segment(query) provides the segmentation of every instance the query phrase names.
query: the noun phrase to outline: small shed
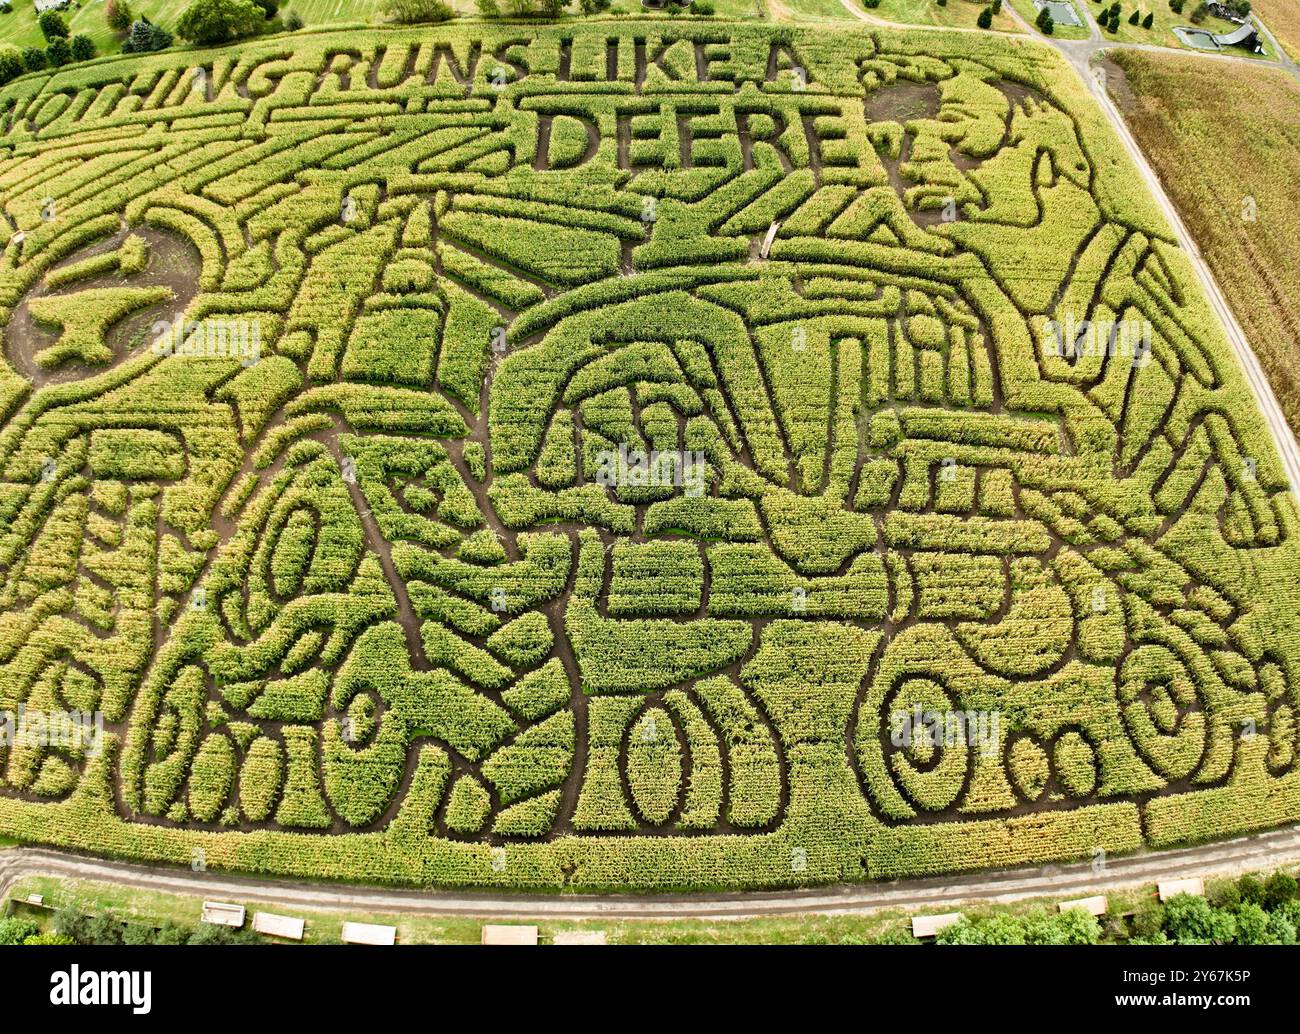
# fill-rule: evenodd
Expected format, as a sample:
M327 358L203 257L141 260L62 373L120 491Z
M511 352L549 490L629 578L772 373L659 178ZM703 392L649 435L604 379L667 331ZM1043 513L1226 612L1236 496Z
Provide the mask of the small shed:
M211 901L204 901L202 906L201 921L205 923L227 926L234 928L241 928L244 924L246 912L244 906L221 902Z
M368 945L394 945L396 938L396 927L387 925L350 922L342 923L341 939L344 943Z
M607 944L605 931L586 931L577 930L556 932L554 939L554 945L603 945Z
M958 922L963 918L962 913L955 912L941 914L918 916L913 917L911 921L913 936L918 939L926 939L935 937L940 931Z
M1060 912L1075 909L1083 910L1096 917L1106 914L1108 910L1108 900L1103 894L1060 902L1058 908Z
M538 928L534 926L512 925L489 925L482 926L481 941L482 945L536 945L538 941Z
M1258 33L1252 22L1247 21L1229 33L1213 35L1215 42L1221 47L1239 46L1254 52L1262 52L1258 39Z
M256 912L253 917L252 928L255 932L269 936L298 941L303 939L305 922L301 918L263 912Z
M1159 898L1162 902L1180 894L1185 894L1193 896L1204 896L1204 887L1202 878L1186 878L1174 880L1162 881L1157 884L1157 890Z

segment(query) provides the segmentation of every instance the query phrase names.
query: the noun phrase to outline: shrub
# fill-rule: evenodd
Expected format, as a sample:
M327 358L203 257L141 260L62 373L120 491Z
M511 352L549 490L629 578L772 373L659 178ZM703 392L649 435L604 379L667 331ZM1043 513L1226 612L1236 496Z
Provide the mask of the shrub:
M62 37L54 37L46 49L46 54L49 65L56 68L69 63L72 59L72 53L68 40Z
M17 47L10 44L0 44L0 85L10 81L26 71L22 53Z
M403 24L426 23L440 23L449 20L453 14L452 10L445 0L389 0L382 11L395 21Z
M1131 920L1131 927L1134 938L1142 939L1154 937L1163 931L1165 924L1165 909L1153 899L1144 903L1142 907L1137 910Z
M63 15L57 11L46 11L39 16L38 25L42 34L47 41L51 41L56 38L66 39L69 35L69 29Z
M23 49L22 54L22 60L27 71L32 72L41 70L47 67L47 59L44 51L39 48L33 47L28 47Z
M1237 885L1241 902L1258 905L1262 905L1266 899L1266 890L1264 882L1255 874L1246 874L1239 878Z
M89 60L95 56L96 50L93 42L89 36L82 34L72 36L70 43L71 58L76 61L84 61Z
M217 44L256 34L265 20L264 11L251 0L194 0L177 21L176 33L184 40L201 45Z
M977 918L964 917L956 923L941 930L936 937L936 943L956 945L1026 945L1024 924L1016 917L1005 913L997 913L989 916Z
M712 16L715 12L715 8L712 0L698 0L691 6L691 13L697 16Z
M1181 14L1184 8L1185 0L1169 0L1169 6L1174 13Z
M118 33L126 33L135 19L127 0L107 0L105 8L105 21L109 28Z
M91 917L85 925L85 931L86 943L94 945L118 945L123 943L123 924L112 913L104 912Z
M254 2L264 13L266 19L270 21L278 12L279 8L279 4L278 0L254 0Z
M172 34L163 28L152 23L146 18L142 18L132 23L128 36L122 47L123 53L140 53L158 51L171 46L173 39Z
M304 26L304 19L295 11L290 10L285 12L283 19L283 24L286 31L293 32L301 30Z
M993 12L991 7L984 7L981 11L977 19L977 25L981 28L987 29L991 27L993 18Z
M1263 905L1271 911L1279 908L1296 897L1298 886L1296 879L1288 873L1282 872L1276 872L1265 880Z
M11 916L0 919L0 945L14 945L22 943L28 938L39 934L39 926L32 919L16 916Z

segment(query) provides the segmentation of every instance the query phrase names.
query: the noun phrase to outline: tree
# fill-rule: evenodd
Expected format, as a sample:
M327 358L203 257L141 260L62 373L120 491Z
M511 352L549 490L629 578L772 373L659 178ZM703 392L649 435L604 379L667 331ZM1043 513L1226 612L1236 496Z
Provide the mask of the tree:
M1269 916L1260 905L1253 903L1245 903L1236 911L1236 943L1251 945L1257 945L1275 943L1269 927Z
M70 43L71 58L76 61L84 61L92 59L97 53L92 39L83 33L72 36Z
M1097 918L1085 910L1074 908L1051 914L1040 911L1028 915L1024 921L1026 944L1065 945L1097 944L1101 936L1101 928Z
M130 28L131 24L134 20L134 16L126 0L107 0L105 8L105 19L109 28L118 33L126 33Z
M449 5L443 0L389 0L383 11L392 19L402 24L427 23L437 23L449 20L453 13Z
M1174 13L1181 14L1184 7L1184 0L1170 0L1169 6Z
M171 46L173 39L171 33L142 17L133 23L127 38L122 47L123 53L139 53L157 51Z
M1179 893L1165 904L1165 930L1180 944L1219 944L1230 943L1237 935L1237 922L1234 914L1226 910L1213 908L1204 898Z
M1000 15L1002 8L1002 0L993 0L992 7L992 12L994 16Z
M59 12L51 10L41 14L38 19L38 26L47 42L57 38L68 38L69 30L65 20Z
M989 29L992 24L992 19L993 13L991 7L984 7L981 11L977 19L977 26L984 29Z
M1283 871L1272 874L1266 881L1264 891L1264 906L1270 910L1276 909L1283 904L1294 899L1299 888L1296 879Z
M46 55L49 65L56 68L68 64L72 59L71 49L68 40L62 37L53 37L46 49Z
M0 84L6 83L25 72L22 53L18 48L10 44L2 44L0 48Z
M184 40L201 45L217 44L257 34L265 20L264 11L251 0L194 0L177 21L177 34Z
M1020 922L1013 916L1003 913L976 919L964 917L956 923L941 930L936 937L936 943L942 944L991 945L1022 945L1026 943L1024 931Z
M1140 14L1139 10L1135 8L1128 20L1129 24L1134 25L1138 25L1140 21Z
M1053 34L1054 22L1049 9L1045 7L1040 11L1036 21L1036 25L1040 31L1047 35Z
M255 4L262 9L267 20L272 18L278 13L279 7L278 0L254 0Z
M25 68L30 72L39 71L43 69L47 66L47 59L44 51L36 47L28 47L23 49L22 55Z
M52 933L39 934L39 933L28 937L22 943L29 946L52 945L72 945L77 943L70 937Z
M1266 899L1266 892L1264 882L1256 874L1245 874L1237 881L1241 902L1262 905Z
M284 27L287 31L294 32L304 28L304 22L301 16L295 11L288 11L284 13L283 22Z

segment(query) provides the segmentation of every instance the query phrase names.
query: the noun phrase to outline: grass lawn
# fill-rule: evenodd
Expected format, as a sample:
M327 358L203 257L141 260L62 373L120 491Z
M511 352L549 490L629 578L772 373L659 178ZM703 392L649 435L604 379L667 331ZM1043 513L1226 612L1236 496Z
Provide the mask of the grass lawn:
M73 6L62 12L73 34L84 34L90 36L100 53L116 53L120 48L120 39L105 25L103 0L82 0L80 6ZM36 46L44 48L45 42L38 28L33 0L14 0L12 12L0 15L0 40L21 47ZM136 0L131 5L132 11L170 29L187 5L188 0Z
M1140 0L1135 4L1130 0L1121 0L1121 16L1118 30L1113 33L1105 29L1101 32L1103 40L1130 43L1152 44L1183 49L1196 49L1185 46L1172 30L1176 27L1194 27L1215 33L1228 33L1238 27L1233 23L1216 17L1206 17L1198 26L1194 26L1190 16L1195 4L1194 0L1188 0L1182 14L1175 13L1164 0ZM1128 20L1135 6L1140 13L1140 21L1149 13L1153 13L1153 25L1149 30L1139 25L1131 25ZM1098 3L1093 0L1075 0L1079 3L1086 3L1095 21L1102 10L1110 7L1110 2ZM1252 56L1250 52L1241 48L1231 48L1228 53L1245 57ZM1265 41L1265 56L1269 56L1267 43Z
M1300 293L1300 261L1294 243L1300 239L1300 210L1297 206L1295 186L1300 180L1300 84L1280 69L1235 67L1228 76L1219 64L1179 56L1129 51L1113 55L1127 77L1127 85L1116 75L1108 79L1127 120L1205 256L1269 378L1292 428L1300 430L1300 373L1297 364L1300 318L1293 301ZM1251 221L1243 217L1246 197L1253 198L1258 217Z
M1090 35L1086 14L1082 10L1087 0L1066 0L1072 3L1081 20L1084 24L1080 26L1071 26L1058 23L1054 27L1052 37L1062 39L1087 39ZM1032 0L1009 0L1025 20L1031 24L1035 23L1038 16L1038 10Z
M867 12L887 21L902 24L971 28L975 27L980 12L986 4L964 0L950 0L942 7L933 0L881 0L880 6ZM1017 32L1021 30L1010 14L1004 10L994 20L991 28L1006 32Z

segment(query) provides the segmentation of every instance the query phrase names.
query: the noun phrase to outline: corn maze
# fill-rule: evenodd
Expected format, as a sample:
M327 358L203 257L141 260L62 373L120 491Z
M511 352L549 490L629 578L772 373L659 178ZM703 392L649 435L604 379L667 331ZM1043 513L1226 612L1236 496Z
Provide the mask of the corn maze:
M972 35L639 24L305 34L231 49L108 60L18 81L0 91L0 208L8 225L0 272L5 359L0 394L0 709L26 716L102 715L98 738L10 737L0 749L0 834L105 854L245 871L398 883L556 888L754 887L880 878L1075 858L1225 835L1300 820L1297 515L1266 427L1185 258L1082 88L1046 46Z

